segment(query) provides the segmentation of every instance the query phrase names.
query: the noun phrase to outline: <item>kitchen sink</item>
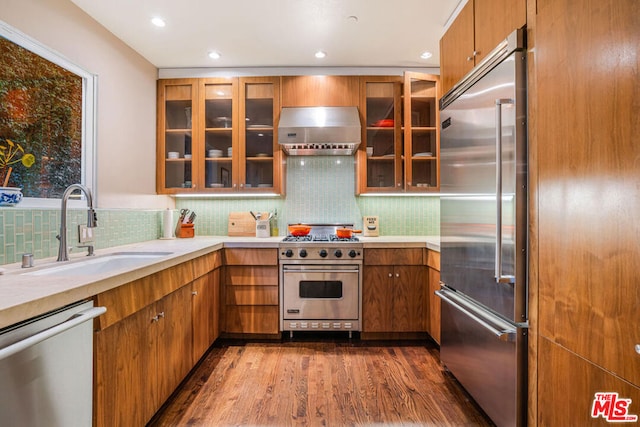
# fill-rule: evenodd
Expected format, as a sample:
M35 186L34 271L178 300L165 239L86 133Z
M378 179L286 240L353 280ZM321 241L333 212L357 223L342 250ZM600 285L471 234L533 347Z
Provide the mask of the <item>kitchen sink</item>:
M129 269L172 254L172 252L118 252L110 254L62 263L57 263L51 266L28 272L22 274L32 276L66 276L89 275L96 275L114 272L120 270Z

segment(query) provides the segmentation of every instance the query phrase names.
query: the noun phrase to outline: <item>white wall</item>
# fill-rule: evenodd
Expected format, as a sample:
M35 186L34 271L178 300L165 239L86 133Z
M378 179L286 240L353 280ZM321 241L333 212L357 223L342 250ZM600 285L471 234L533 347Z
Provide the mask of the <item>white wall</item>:
M0 19L46 46L58 52L72 62L98 76L97 113L97 184L98 206L102 208L154 208L174 207L173 198L155 195L156 99L156 89L157 69L68 0L0 0Z

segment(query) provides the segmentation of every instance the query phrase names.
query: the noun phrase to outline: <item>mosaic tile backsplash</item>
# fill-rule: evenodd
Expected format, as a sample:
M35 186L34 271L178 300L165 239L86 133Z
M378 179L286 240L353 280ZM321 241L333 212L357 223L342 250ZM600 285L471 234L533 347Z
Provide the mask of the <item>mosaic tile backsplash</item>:
M355 171L354 158L350 156L289 156L287 162L286 198L198 199L176 199L177 209L186 208L197 212L196 235L227 235L228 213L238 211L277 211L279 235L285 236L287 224L299 222L331 223L342 222L352 222L359 229L362 225L362 217L366 215L379 215L381 235L439 235L440 221L439 197L429 196L402 197L390 196L355 196Z
M32 253L36 259L57 256L59 242L56 237L59 233L60 223L60 209L22 209L14 208L0 208L0 249L0 264L6 264L18 262L24 253ZM161 225L162 212L157 210L103 210L97 209L98 227L94 229L94 247L98 249L156 239L161 235ZM86 224L86 209L69 209L67 213L67 237L69 245L78 246L78 224Z
M180 208L187 208L196 212L195 235L227 235L228 214L232 211L277 211L279 235L285 236L287 224L298 222L333 223L340 222L353 222L356 228L362 227L362 215L378 215L381 235L439 235L440 221L439 197L430 196L397 197L393 196L355 196L355 171L354 158L349 156L294 156L287 158L287 197L261 198L244 198L176 199L175 219ZM13 207L0 209L0 264L19 262L23 253L33 253L36 259L56 256L58 249L57 235L60 227L60 209L23 209ZM162 210L137 210L97 209L98 226L94 231L94 246L99 249L156 239L162 235ZM86 223L86 209L68 209L68 243L77 245L77 225Z

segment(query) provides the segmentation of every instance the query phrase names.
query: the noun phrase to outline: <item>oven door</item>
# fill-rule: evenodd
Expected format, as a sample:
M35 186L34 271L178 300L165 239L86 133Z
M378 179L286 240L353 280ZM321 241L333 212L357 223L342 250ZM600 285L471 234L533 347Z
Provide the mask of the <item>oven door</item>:
M359 265L330 266L316 265L284 265L282 275L283 291L283 320L357 320L359 315Z

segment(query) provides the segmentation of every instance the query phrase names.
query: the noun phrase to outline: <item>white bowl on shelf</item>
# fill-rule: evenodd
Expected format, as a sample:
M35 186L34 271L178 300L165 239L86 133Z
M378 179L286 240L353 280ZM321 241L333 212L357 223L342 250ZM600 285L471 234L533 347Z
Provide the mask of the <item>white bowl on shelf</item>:
M221 188L225 185L221 183L210 183L209 182L208 187L213 188Z
M178 159L180 154L179 153L179 152L170 151L167 153L167 157L170 159Z
M222 150L215 149L212 149L208 150L208 157L222 157Z

